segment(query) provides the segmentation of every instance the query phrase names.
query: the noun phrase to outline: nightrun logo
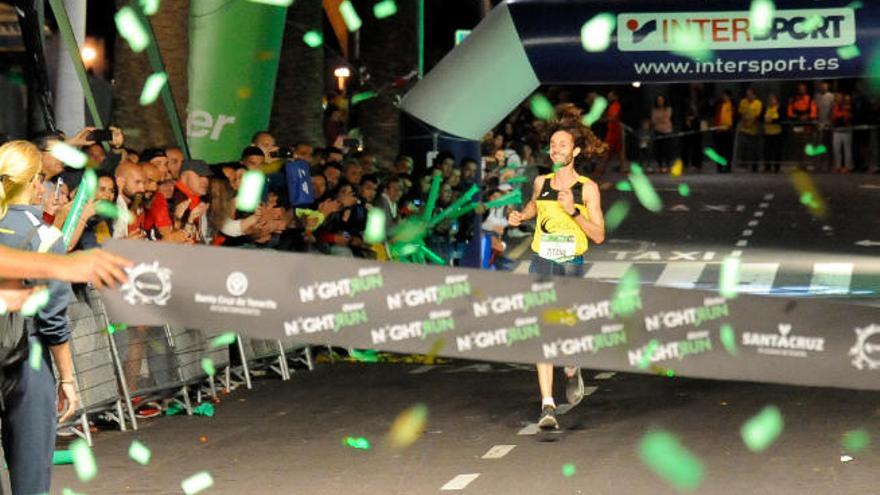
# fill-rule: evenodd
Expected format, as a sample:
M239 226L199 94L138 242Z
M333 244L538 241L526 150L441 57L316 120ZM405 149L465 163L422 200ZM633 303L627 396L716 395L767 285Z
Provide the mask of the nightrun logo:
M617 40L619 51L668 51L679 49L681 44L701 43L701 48L712 50L788 49L840 47L854 44L856 39L855 11L851 8L825 8L815 9L777 10L768 31L759 35L753 34L748 11L703 12L627 13L620 13L617 18ZM813 24L814 29L805 28L805 24Z

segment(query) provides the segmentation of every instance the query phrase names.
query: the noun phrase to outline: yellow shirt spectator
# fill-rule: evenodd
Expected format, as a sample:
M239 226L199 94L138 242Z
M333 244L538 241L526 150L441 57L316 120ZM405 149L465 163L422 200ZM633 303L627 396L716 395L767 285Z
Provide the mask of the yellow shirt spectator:
M741 132L751 135L756 135L758 132L758 120L763 107L762 102L756 98L750 101L747 97L739 102L738 114L741 120L740 123L739 128Z

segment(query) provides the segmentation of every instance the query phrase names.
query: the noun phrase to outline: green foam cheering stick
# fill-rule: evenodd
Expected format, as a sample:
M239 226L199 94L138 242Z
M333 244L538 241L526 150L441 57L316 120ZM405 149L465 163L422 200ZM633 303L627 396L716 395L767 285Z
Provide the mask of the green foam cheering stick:
M62 227L62 238L66 247L70 247L70 242L76 227L78 224L86 203L93 198L97 187L97 177L94 171L90 169L85 169L83 176L75 197L69 214Z

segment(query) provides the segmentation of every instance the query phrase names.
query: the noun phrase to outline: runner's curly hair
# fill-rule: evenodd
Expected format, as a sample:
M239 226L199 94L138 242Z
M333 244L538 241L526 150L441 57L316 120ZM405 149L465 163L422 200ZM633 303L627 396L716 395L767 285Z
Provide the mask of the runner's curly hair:
M575 145L581 148L581 157L588 158L604 155L609 150L609 145L596 136L589 127L583 124L583 110L572 103L564 103L556 106L556 119L552 122L551 135L559 131L563 131L567 132L575 138Z

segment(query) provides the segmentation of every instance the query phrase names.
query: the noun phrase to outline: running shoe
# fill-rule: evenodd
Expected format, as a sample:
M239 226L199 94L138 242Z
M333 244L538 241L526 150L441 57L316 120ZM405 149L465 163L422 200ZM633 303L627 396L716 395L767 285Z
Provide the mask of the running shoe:
M568 403L574 406L581 402L585 394L585 388L580 368L577 368L574 374L571 376L566 375L566 396Z
M558 429L559 425L556 416L556 410L554 406L549 405L545 405L542 409L541 415L538 424L539 428L547 430L548 429Z
M155 402L148 402L136 410L135 416L140 419L146 419L156 417L162 414L162 410L161 405Z

